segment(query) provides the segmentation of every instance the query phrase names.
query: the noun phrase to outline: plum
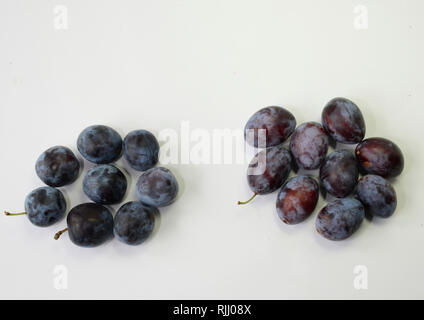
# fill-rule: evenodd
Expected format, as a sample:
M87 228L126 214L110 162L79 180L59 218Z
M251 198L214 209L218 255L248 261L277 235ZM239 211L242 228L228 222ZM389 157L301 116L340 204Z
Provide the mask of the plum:
M378 138L370 138L363 141L357 145L355 152L360 165L360 168L367 173L381 176L386 178L399 176L402 171L404 166L404 158L402 152L396 144L389 140L377 137Z
M299 126L294 132L290 141L290 150L295 160L298 167L307 170L313 170L319 168L325 157L328 150L328 138L323 127L318 122L306 122Z
M286 109L276 106L272 106L261 109L251 116L245 127L245 139L247 143L255 147L264 148L276 146L286 141L293 132L296 126L296 120L292 113L291 113ZM265 130L265 134L263 138L259 131L259 129Z
M397 203L397 199L395 191L391 184L385 179L376 175L366 175L359 180L358 186L356 192L358 198L364 206L366 211L372 215L384 218L390 217L395 211Z
M316 228L319 234L330 240L342 240L349 237L360 227L365 215L364 207L360 201L352 198L344 198L342 199L337 199L325 206L319 213L316 220Z
M323 189L330 194L338 198L343 198L350 194L354 189L357 183L359 175L359 170L355 156L351 151L345 150L339 150L331 153L324 161L323 165L321 166L319 176Z
M322 123L326 131L335 141L346 144L352 144L359 143L365 137L365 122L362 113L355 103L345 98L333 98L324 108L322 114Z
M257 195L262 195L271 193L280 188L287 178L291 170L291 156L289 151L281 145L279 146L268 148L257 153L250 163L247 174L248 183L250 188L254 193L254 194L250 200L243 202L238 201L238 204L245 204L249 202Z
M287 224L296 224L301 222L308 218L314 210L318 201L319 195L319 188L318 184L314 178L307 176L296 176L287 181L280 191L277 197L276 207L278 215L283 222Z

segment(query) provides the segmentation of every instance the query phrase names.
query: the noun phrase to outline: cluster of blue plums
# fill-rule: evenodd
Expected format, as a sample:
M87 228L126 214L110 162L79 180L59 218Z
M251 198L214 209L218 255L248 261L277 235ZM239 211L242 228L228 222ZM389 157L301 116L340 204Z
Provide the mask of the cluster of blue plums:
M397 200L395 191L388 179L398 176L403 171L404 161L402 153L398 146L390 140L377 137L365 139L365 123L362 113L356 104L346 98L335 98L326 105L322 112L321 123L313 122L306 122L296 127L296 118L287 110L277 106L266 107L253 114L245 126L245 140L254 147L266 147L255 156L249 165L247 178L249 186L255 195L249 200L238 204L248 203L257 195L269 194L279 189L276 204L277 213L283 222L290 225L299 223L307 219L314 211L318 201L320 192L325 196L330 195L335 199L322 208L316 219L316 228L319 234L330 240L342 240L348 238L358 229L366 214L387 219L393 214L396 208ZM319 169L319 180L310 174L299 175L287 180L291 170L297 173L299 169L307 171ZM357 145L354 152L347 148L334 151L327 155L329 147L337 144ZM288 147L284 144L288 140Z
M131 131L123 140L117 131L107 126L99 125L94 125L85 129L79 136L77 142L78 151L87 160L95 164L86 174L83 181L83 191L92 202L80 204L71 209L67 216L67 228L55 234L55 240L63 233L67 231L72 242L80 247L95 247L114 237L129 245L138 245L145 241L152 233L156 218L159 214L158 208L167 206L174 202L178 194L179 189L177 180L171 171L163 167L155 167L158 162L159 152L159 145L154 135L146 130L139 130ZM35 189L25 198L25 213L13 213L5 212L6 215L18 215L25 214L34 225L42 227L50 226L59 221L65 216L67 207L66 201L61 191L57 188L74 183L80 174L81 168L79 160L69 148L62 146L55 146L42 153L37 160L35 168L38 176L47 186ZM138 180L136 185L138 201L131 201L121 206L114 217L107 205L118 204L122 202L127 191L127 179L124 173L114 164L122 155L130 166L137 171L143 171Z

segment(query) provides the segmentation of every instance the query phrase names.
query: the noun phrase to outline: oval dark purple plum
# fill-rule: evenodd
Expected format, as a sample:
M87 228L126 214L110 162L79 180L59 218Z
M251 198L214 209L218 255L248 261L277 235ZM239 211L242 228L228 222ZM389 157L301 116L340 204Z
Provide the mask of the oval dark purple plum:
M269 106L261 109L251 116L246 125L244 135L247 143L255 147L263 148L272 147L280 144L287 140L288 138L293 132L296 126L296 120L292 113L284 108L276 106ZM258 134L258 129L264 129L266 135Z
M316 220L316 228L319 234L328 239L336 241L345 239L349 237L360 227L365 215L364 207L360 201L352 198L345 198L343 199L337 199L325 206L319 213Z
M385 179L379 176L375 175L366 175L360 179L357 189L357 196L364 206L367 211L374 216L385 218L390 217L394 212L396 208L397 204L397 200L396 193L394 189L390 183Z
M280 188L287 178L291 169L291 156L289 151L285 148L281 146L276 146L261 151L254 157L249 165L247 176L249 186L254 193L261 195L270 193Z
M314 178L307 176L296 176L287 181L281 189L277 197L276 207L278 215L283 222L290 225L299 223L307 219L315 209L319 196L319 188L318 184Z
M345 98L333 98L324 108L322 114L322 124L327 132L335 141L346 144L353 144L361 142L365 135L365 122L362 113L355 103Z
M319 175L322 186L326 192L338 198L343 198L350 194L354 189L357 183L359 175L359 170L355 156L351 151L345 150L339 150L331 153L324 161L320 169L320 173Z
M398 176L402 172L404 165L404 160L402 152L397 145L389 140L382 138L368 138L356 146L356 156L359 162L361 169L370 174L378 175L386 178Z
M328 138L323 127L318 122L307 122L300 125L294 132L290 141L290 150L298 167L307 170L313 170L319 168L325 157L328 150Z

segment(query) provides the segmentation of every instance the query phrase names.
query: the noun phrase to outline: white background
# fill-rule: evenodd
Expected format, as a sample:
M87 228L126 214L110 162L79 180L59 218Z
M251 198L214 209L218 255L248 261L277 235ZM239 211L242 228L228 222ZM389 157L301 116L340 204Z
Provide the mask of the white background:
M158 1L52 0L2 0L0 4L0 132L1 136L0 179L1 208L13 211L21 211L26 194L41 184L35 173L34 164L39 154L52 145L66 145L76 150L76 138L85 127L92 124L105 124L116 128L123 136L131 130L142 128L156 133L168 127L179 130L181 121L189 121L192 129L241 129L252 113L266 105L280 105L291 109L299 122L320 120L322 107L335 95L350 98L358 104L366 119L367 137L382 136L395 141L405 153L405 171L393 182L398 195L398 208L394 216L386 220L365 221L359 231L348 240L334 243L320 237L314 230L315 215L325 202L321 199L313 216L301 225L287 226L278 220L275 210L276 193L256 198L250 205L237 207L236 202L250 197L245 175L246 165L172 165L182 184L180 197L174 205L163 209L158 229L149 241L138 247L127 246L115 240L95 249L74 247L66 234L58 241L53 240L54 233L65 226L65 220L49 228L36 228L24 217L0 217L0 298L138 298L142 299L197 298L281 299L292 298L424 298L424 266L423 159L424 45L423 0L361 0L280 1L191 0ZM81 191L82 176L73 186L62 188L71 207L88 200ZM356 290L353 285L355 265L365 265L368 270L368 290ZM57 290L54 286L54 267L62 264L68 269L68 290ZM54 28L55 5L66 5L68 10L68 30L58 30ZM365 30L355 29L355 8L361 4L368 9L369 27ZM135 199L134 187L137 176L132 170L131 189L126 200Z

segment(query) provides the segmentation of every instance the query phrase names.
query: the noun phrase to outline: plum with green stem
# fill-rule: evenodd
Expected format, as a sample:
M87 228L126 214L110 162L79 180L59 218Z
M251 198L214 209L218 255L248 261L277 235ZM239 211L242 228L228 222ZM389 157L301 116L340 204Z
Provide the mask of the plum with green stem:
M5 211L5 215L12 216L26 215L32 224L41 227L45 227L53 225L64 217L67 208L66 201L62 193L58 189L51 187L41 187L34 190L28 194L25 200L25 212L17 213L12 213Z

